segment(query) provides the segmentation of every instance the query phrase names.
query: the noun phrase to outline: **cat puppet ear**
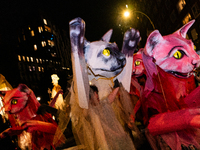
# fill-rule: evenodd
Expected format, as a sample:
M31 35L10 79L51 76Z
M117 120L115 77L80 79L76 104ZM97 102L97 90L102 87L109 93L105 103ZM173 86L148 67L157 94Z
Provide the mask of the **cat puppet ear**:
M144 49L144 53L147 55L152 56L153 54L153 50L155 46L163 40L163 38L159 31L157 30L156 30L152 32L147 39L147 41Z
M192 20L186 24L174 33L175 34L177 34L183 37L184 38L186 38L186 35L191 26L194 24L195 20Z
M109 42L111 38L113 31L113 29L110 29L109 31L105 33L101 39L104 41Z

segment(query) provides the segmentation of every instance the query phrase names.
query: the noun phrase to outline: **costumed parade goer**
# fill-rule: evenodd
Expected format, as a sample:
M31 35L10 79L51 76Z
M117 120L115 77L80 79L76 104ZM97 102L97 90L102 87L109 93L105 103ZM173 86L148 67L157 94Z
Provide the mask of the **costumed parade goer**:
M200 88L195 86L194 71L196 67L199 67L200 61L199 55L195 52L193 44L191 40L187 40L186 37L187 32L195 21L192 20L171 35L162 36L158 30L153 31L148 38L143 53L143 61L147 74L147 78L142 100L142 107L144 118L144 122L147 128L146 135L153 149L163 149L161 150L170 149L174 150L189 149L200 149L200 135L199 131L200 123L200 111L198 107L200 106L200 91L199 93Z
M113 78L118 75L123 69L126 63L126 59L124 54L120 53L116 44L109 42L112 32L112 30L108 31L102 38L102 40L93 42L89 42L85 39L84 35L85 25L84 21L80 18L76 18L70 22L70 36L72 52L73 81L71 89L71 116L74 134L76 138L77 144L89 150L92 149L102 149L106 150L113 149L118 150L125 149L129 150L135 149L132 141L128 134L124 131L123 127L120 123L109 102L110 95L116 95L116 91L121 91L117 88L113 88L114 84ZM139 40L139 34L133 29L128 31L129 34L126 35L126 40L125 44L127 49L124 50L128 56L129 53L125 50L129 50L130 46L133 50L133 54L135 45L129 46L130 40L135 40L133 43L137 44ZM96 97L94 92L89 85L97 87L98 91L98 96ZM133 111L129 109L121 108L125 111L131 111L124 118L129 119L130 115ZM120 94L121 97L126 92ZM129 96L128 91L126 95ZM130 101L126 103L131 103L131 99ZM130 105L126 106L130 108ZM131 53L129 56L131 57ZM95 98L96 100L94 104ZM130 87L130 81L129 84Z
M64 136L60 131L60 136L56 138L54 137L56 132L59 132L57 124L52 118L50 114L46 112L42 114L37 113L39 106L40 108L40 104L37 100L32 90L27 87L27 86L23 84L18 84L20 85L16 88L8 91L2 91L2 94L6 94L3 96L3 100L5 111L5 112L9 114L9 120L11 124L11 127L7 129L0 134L1 139L7 137L5 136L10 136L17 135L18 137L18 143L19 147L23 150L41 150L45 149L49 150L54 149L58 146L59 146L64 143Z
M53 85L53 88L51 92L51 99L53 99L56 95L58 92L62 91L61 87L58 83L59 77L58 78L57 74L52 74L51 77ZM57 109L61 109L62 110L64 105L63 96L62 94L59 94L54 105L56 106L53 106Z

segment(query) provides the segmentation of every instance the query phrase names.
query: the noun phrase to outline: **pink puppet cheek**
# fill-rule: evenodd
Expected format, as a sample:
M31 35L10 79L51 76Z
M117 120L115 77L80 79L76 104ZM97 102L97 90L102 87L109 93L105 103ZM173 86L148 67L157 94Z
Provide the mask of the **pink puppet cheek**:
M142 75L143 75L144 71L144 66L142 61L140 64L141 65L135 66L134 70L135 69L133 73L134 76L138 77Z
M27 104L27 100L26 100L20 99L22 100L18 100L16 104L11 104L11 108L10 113L17 113L24 109L25 108Z

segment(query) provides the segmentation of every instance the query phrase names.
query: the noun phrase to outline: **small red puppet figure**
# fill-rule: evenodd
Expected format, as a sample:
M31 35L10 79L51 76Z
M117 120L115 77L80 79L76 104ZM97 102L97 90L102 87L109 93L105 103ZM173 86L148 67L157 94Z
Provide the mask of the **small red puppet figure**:
M134 102L134 107L135 105L136 104L138 99L140 99L141 96L143 92L146 80L146 73L143 62L142 57L142 52L143 48L141 48L138 52L133 55L133 59L132 72L131 82L130 93L132 98Z
M23 150L25 149L36 150L40 150L47 149L49 150L56 147L60 144L61 144L61 139L56 140L56 143L54 140L54 134L58 131L57 124L52 118L51 114L50 114L46 112L43 114L39 114L37 113L39 106L40 108L40 104L37 100L32 90L27 87L26 85L22 84L21 84L16 88L5 92L5 95L3 99L6 114L7 113L8 113L10 124L11 122L11 128L9 128L4 131L0 134L0 138L3 138L9 135L9 136L18 135L18 143L19 147Z
M194 71L196 67L199 67L200 63L200 56L195 52L193 42L190 40L186 39L187 32L195 21L193 20L172 34L164 36L161 35L158 30L153 31L148 38L143 53L143 61L147 74L147 78L142 100L142 106L144 118L144 122L147 126L146 135L153 149L170 149L174 150L189 149L200 149L200 136L199 132L200 124L200 108L199 110L200 102L200 87L196 88L195 84Z

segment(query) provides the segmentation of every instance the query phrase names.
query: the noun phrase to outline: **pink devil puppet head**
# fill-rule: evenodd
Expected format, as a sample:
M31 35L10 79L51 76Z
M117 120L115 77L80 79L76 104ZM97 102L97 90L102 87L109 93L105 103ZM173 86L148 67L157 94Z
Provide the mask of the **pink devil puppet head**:
M160 34L158 30L153 31L149 36L147 40L147 42L144 49L144 53L148 56L153 57L154 60L156 65L157 65L165 71L170 73L177 77L184 78L186 78L190 76L192 74L190 74L194 69L200 65L200 60L199 56L194 50L194 46L192 41L187 39L186 38L187 31L188 31L195 21L196 20L192 20L181 28L172 34L171 35L163 36Z
M132 76L138 77L142 76L145 72L145 70L142 58L142 52L143 48L141 48L138 52L133 55L133 59L132 72Z
M188 31L195 21L194 19L186 24L178 30L172 34L164 36L161 35L158 30L153 31L149 36L146 43L145 47L143 51L143 60L147 74L147 80L145 86L144 93L142 99L142 104L143 118L144 122L148 127L149 133L153 135L159 135L169 147L173 150L181 150L183 145L189 148L189 145L193 145L199 149L199 136L197 128L200 128L194 125L189 121L194 120L194 122L198 122L194 119L200 114L198 113L195 114L195 110L199 104L199 88L200 87L196 88L194 77L194 71L200 64L200 59L199 55L195 52L193 42L185 38ZM182 114L186 114L184 118ZM194 116L194 118L189 118Z
M31 110L28 110L35 114L37 111L37 110L40 105L40 104L37 100L32 90L31 90L25 85L24 84L20 84L18 87L12 90L6 92L6 93L3 100L4 101L5 111L11 114L15 114L20 112L27 107Z

